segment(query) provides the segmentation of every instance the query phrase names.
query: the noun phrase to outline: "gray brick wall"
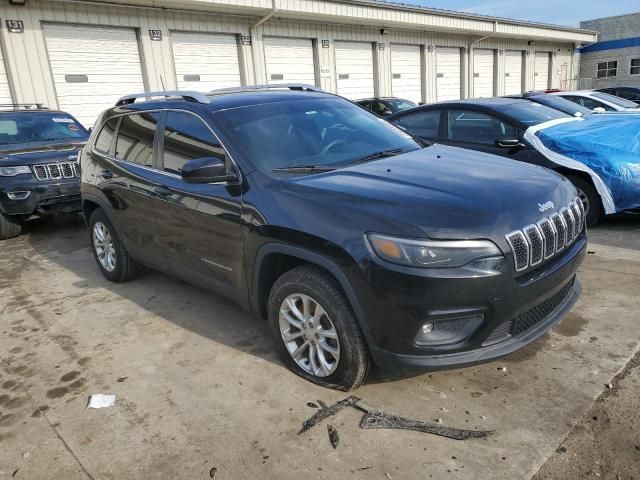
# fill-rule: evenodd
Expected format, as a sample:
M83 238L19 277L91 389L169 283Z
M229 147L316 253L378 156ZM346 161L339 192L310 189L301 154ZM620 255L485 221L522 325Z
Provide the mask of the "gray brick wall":
M636 37L640 36L640 13L631 14L604 18L584 21L580 21L580 27L585 29L599 32L598 41L612 40L626 38Z
M640 47L632 47L628 48L607 50L583 54L580 55L580 76L581 80L580 85L581 88L597 88L615 86L635 86L640 87L640 75L630 75L630 63L632 58L640 59ZM606 61L618 61L617 75L612 77L597 79L597 64Z

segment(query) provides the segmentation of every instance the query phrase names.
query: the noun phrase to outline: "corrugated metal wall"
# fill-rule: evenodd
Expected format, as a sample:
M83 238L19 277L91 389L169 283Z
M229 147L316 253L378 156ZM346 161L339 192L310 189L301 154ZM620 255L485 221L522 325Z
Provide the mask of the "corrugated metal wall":
M469 47L475 37L443 32L389 30L384 36L379 28L351 25L345 25L283 20L274 17L257 28L251 28L258 18L229 15L165 11L149 8L119 7L29 0L26 6L15 6L3 1L0 7L0 18L4 26L4 20L23 20L25 29L24 33L9 33L6 28L0 29L6 67L15 102L40 102L53 107L58 106L41 25L51 22L77 24L132 27L137 30L146 89L153 90L176 89L176 81L171 48L171 31L228 33L252 36L252 45L239 44L241 75L246 83L266 83L263 36L280 36L312 39L316 48L317 67L321 87L329 91L336 91L334 46L336 41L348 40L372 43L376 68L375 82L378 95L391 95L391 43L420 45L423 57L424 102L436 101L435 52L437 46L462 47L463 90L467 96L472 95L469 74L471 70ZM475 44L473 48L492 49L496 50L496 83L498 96L504 93L504 50L526 51L524 72L526 89L534 88L533 63L536 51L552 51L552 87L559 87L562 62L570 65L571 78L576 78L578 73L577 55L573 53L573 42L529 42L525 39L493 37ZM347 16L376 12L380 8L350 6L342 4L332 4L336 11ZM318 3L311 0L288 0L301 10L318 8ZM148 33L149 29L160 29L163 35L162 41L151 41ZM445 17L440 28L450 27L455 18ZM410 18L412 12L398 12ZM533 27L513 26L514 30ZM328 42L328 48L322 48L323 40ZM238 5L238 1L229 2Z

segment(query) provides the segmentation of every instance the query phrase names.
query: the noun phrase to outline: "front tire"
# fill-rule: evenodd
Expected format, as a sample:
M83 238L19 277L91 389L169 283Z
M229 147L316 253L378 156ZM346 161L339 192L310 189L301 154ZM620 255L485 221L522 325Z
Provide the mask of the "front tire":
M578 176L571 175L567 177L578 190L578 195L583 204L584 209L586 213L586 223L588 227L592 227L598 223L602 217L603 213L602 203L599 195L591 183L583 178Z
M10 216L3 214L5 213L0 212L0 240L4 240L16 237L21 234L23 229L23 225L20 219L14 216Z
M118 283L124 282L136 276L138 272L138 266L130 257L119 238L111 222L103 210L99 208L92 212L89 222L89 231L90 241L95 260L102 273L108 280Z
M346 391L358 388L364 381L372 364L364 337L357 320L347 299L333 278L322 270L312 266L301 266L287 272L276 281L271 290L268 302L269 323L277 349L284 363L295 373L312 382L325 387Z

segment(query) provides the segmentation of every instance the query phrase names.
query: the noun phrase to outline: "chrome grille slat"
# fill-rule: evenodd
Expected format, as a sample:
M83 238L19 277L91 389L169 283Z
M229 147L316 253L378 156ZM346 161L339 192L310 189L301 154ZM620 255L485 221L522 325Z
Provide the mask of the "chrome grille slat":
M511 248L514 253L514 259L516 271L520 271L524 270L528 267L529 259L529 246L525 237L522 231L513 231L505 237Z
M505 238L513 254L515 271L520 272L540 264L571 245L583 230L585 225L585 213L582 203L576 198L557 212L533 224L525 226L522 230L515 230L506 235Z
M33 165L32 169L36 179L41 181L73 178L79 177L79 167L76 161L71 161L67 162L63 162Z
M529 265L534 266L539 264L542 262L544 253L544 241L541 233L536 225L530 225L522 229L529 245Z

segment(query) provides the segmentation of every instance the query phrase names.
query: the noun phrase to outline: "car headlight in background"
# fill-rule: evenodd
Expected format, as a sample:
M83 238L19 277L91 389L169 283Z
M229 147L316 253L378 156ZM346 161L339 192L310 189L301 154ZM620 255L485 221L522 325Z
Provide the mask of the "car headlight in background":
M504 261L504 256L498 247L489 240L452 240L448 241L436 240L421 240L402 238L370 233L365 235L372 250L377 256L386 261L405 266L438 269L453 268L464 268L482 274L499 274Z
M22 174L30 174L31 170L29 166L8 166L6 167L0 167L0 176L7 177L11 177Z

